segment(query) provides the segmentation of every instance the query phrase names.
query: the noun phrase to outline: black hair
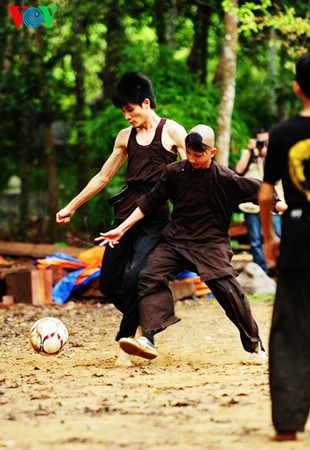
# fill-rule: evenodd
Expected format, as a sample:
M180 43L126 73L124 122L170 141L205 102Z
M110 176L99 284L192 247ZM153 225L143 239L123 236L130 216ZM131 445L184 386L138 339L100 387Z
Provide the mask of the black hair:
M137 72L126 72L114 85L112 91L112 101L114 105L118 108L128 105L128 103L139 104L141 107L143 102L147 97L150 101L150 105L152 109L156 109L156 104L155 100L151 81L147 77L142 75Z
M202 142L202 137L199 133L195 132L191 132L186 136L185 141L186 148L190 148L194 151L202 153L207 151L208 146Z
M262 127L258 127L254 129L253 132L253 137L256 138L257 134L261 134L269 132L268 131L268 130Z
M296 81L297 81L306 97L310 99L310 53L308 53L303 56L299 58L296 64Z

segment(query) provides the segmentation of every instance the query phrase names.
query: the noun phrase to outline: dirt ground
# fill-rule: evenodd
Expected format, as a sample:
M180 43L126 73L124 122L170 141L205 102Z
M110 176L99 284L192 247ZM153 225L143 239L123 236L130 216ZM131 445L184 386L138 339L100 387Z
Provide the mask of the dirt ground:
M117 348L114 338L121 317L112 305L94 301L78 302L71 301L62 306L37 307L21 304L0 308L1 361L0 372L0 449L29 450L114 450L118 449L151 450L155 449L200 450L265 450L281 448L281 450L305 450L310 448L310 426L294 443L276 443L267 441L272 432L267 366L248 365L248 354L242 350L237 331L214 299L178 301L176 305L177 314L183 320L158 336L157 343L160 354L153 362L131 356L132 367L115 367ZM67 325L70 336L67 346L61 354L47 357L36 354L29 345L28 332L33 322L44 316L58 317ZM253 313L259 324L263 342L267 342L273 302L252 302Z

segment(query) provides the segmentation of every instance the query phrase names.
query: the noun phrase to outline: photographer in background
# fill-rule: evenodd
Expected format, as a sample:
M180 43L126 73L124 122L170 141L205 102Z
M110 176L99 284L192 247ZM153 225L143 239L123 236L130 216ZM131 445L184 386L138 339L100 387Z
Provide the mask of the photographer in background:
M253 134L254 138L250 139L248 144L248 148L243 151L241 157L237 163L236 162L235 171L240 175L242 175L248 178L255 178L263 181L264 171L264 164L267 153L269 134L264 128L257 128ZM266 264L262 247L262 242L261 227L259 213L259 206L252 203L243 203L239 205L239 209L244 213L245 222L247 230L249 243L253 257L253 261L257 264L268 274L268 269ZM273 217L273 223L276 235L280 237L281 235L281 216L275 214ZM283 194L282 185L277 185L276 189L281 200L283 200Z
M241 157L237 163L236 162L235 171L240 175L244 175L250 177L262 179L264 170L264 160L267 153L267 149L269 134L264 128L259 128L254 131L254 138L250 139L248 143L248 148L242 151ZM247 174L253 172L253 176Z

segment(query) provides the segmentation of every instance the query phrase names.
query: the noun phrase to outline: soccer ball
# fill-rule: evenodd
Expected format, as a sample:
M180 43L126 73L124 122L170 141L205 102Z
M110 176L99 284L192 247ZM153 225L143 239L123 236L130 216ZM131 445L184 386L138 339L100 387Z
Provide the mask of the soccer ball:
M66 327L62 321L56 318L50 317L46 317L41 319L34 323L30 330L29 336L30 342L34 350L38 353L42 355L56 355L62 350L68 339L68 331Z

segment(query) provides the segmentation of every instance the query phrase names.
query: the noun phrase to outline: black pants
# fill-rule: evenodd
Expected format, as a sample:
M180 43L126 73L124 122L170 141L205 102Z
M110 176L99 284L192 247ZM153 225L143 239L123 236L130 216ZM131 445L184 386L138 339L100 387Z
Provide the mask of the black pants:
M168 222L166 218L154 220L144 219L127 231L119 242L114 248L106 247L101 269L100 278L100 290L108 299L112 301L115 307L123 313L123 317L121 322L119 331L116 337L117 341L123 337L127 337L134 336L139 323L138 298L138 282L141 269L145 266L149 254L154 248L159 240L161 232ZM119 220L115 220L112 228L116 227L123 221Z
M269 349L270 356L269 363L270 388L272 405L272 417L274 426L277 431L303 431L309 414L310 402L310 269L296 270L285 269L279 271L270 336Z
M257 325L252 315L249 300L234 275L228 275L209 280L202 274L204 270L201 261L197 259L196 252L185 249L175 248L162 242L152 253L149 258L148 263L141 273L139 284L139 295L140 301L139 306L140 316L143 332L162 330L181 320L175 316L174 304L171 292L169 288L169 281L180 272L185 269L191 270L199 274L204 282L208 285L216 299L225 311L227 316L235 325L239 331L242 344L244 349L250 353L254 352L261 343ZM201 270L196 267L199 263Z

